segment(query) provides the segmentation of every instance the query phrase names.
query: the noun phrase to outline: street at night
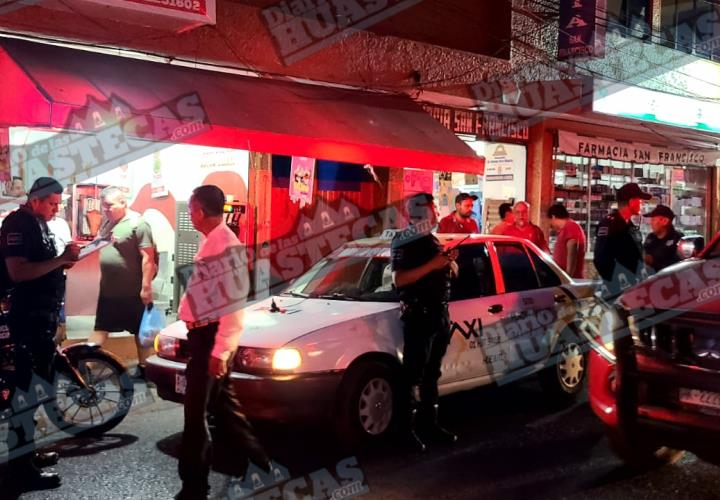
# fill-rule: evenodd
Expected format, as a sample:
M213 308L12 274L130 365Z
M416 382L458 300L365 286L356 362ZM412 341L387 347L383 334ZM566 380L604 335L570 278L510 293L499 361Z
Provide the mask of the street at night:
M0 499L254 500L437 499L720 500L720 0L0 0Z
M391 442L356 452L339 449L332 434L320 429L295 428L265 424L261 426L261 437L277 462L287 467L292 478L307 476L323 468L333 474L338 461L355 456L369 491L359 498L397 500L407 498L460 499L643 499L672 498L702 500L720 498L717 488L717 468L688 454L680 462L648 473L636 474L625 468L609 449L600 424L584 402L560 411L547 407L537 384L530 381L505 387L475 390L445 398L443 421L462 438L455 446L438 446L423 454L408 453ZM148 402L132 411L126 420L100 440L71 438L60 441L61 463L55 468L63 475L63 485L55 491L28 493L22 499L171 499L179 487L176 469L182 422L182 407L172 402ZM230 477L213 472L211 498L233 498ZM312 494L312 481L308 478L306 487L296 489L297 499ZM279 494L262 496L262 487L254 498L282 498Z

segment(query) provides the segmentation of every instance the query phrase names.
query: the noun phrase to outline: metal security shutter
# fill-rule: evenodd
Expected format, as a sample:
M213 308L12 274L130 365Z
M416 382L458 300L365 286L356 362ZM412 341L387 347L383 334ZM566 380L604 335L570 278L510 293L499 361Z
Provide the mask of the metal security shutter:
M190 219L187 202L177 202L176 207L176 232L175 255L175 274L173 282L174 286L173 301L173 309L177 311L180 299L185 289L188 280L192 272L193 259L198 250L200 235L193 227Z

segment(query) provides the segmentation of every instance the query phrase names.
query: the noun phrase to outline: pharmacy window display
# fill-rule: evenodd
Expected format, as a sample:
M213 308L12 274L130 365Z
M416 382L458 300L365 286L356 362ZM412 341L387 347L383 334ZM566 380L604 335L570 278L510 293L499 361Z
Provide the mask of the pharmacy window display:
M670 206L676 215L674 222L676 229L688 235L709 236L710 207L707 201L710 192L711 172L720 161L720 151L703 149L688 149L620 141L606 138L585 136L565 131L558 131L558 141L553 158L554 201L566 204L571 216L583 226L588 237L588 258L592 257L595 240L595 233L599 222L617 206L614 192L625 183L634 182L654 197L644 204L643 213L649 213L659 204ZM640 216L634 220L644 237L651 232L649 220Z
M617 206L615 190L629 182L637 182L643 190L652 194L653 198L644 204L643 212L648 214L658 203L670 206L676 215L674 222L676 229L686 235L699 235L708 238L709 207L707 203L709 190L710 172L707 167L669 166L658 164L644 164L561 154L555 154L554 159L554 201L565 204L572 218L582 225L588 237L588 250L593 251L597 224ZM651 231L649 220L638 216L634 222L639 225L644 238ZM554 241L551 235L551 248Z

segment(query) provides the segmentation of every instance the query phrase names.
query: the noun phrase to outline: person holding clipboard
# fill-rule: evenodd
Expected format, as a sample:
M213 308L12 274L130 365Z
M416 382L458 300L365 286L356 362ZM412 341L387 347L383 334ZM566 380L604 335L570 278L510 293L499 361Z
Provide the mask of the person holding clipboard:
M16 390L11 403L15 415L9 419L8 438L8 475L1 489L5 492L17 493L30 490L56 488L61 482L59 474L41 471L40 467L54 465L58 459L57 453L35 453L34 433L35 429L34 415L40 402L31 398L34 392L30 390L33 380L39 378L45 382L46 387L54 387L51 368L55 350L54 336L57 330L60 309L65 289L64 268L72 267L79 257L80 248L71 241L59 256L47 224L58 211L63 188L59 182L49 177L41 177L34 182L28 194L27 202L5 219L0 230L0 247L9 279L12 283L8 324L14 348L15 382Z

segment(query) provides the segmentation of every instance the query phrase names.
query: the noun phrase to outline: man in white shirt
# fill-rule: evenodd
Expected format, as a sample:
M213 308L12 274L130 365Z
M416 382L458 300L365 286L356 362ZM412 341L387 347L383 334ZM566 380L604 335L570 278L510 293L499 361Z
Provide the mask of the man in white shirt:
M63 218L56 216L47 222L48 228L53 234L53 239L56 249L57 255L61 255L68 244L72 242L71 230L67 221Z
M246 457L258 466L269 471L270 462L242 412L230 379L232 364L242 330L243 308L248 295L249 281L245 249L224 222L223 211L226 196L217 186L205 185L195 189L189 201L190 218L195 229L203 234L204 238L194 259L194 271L179 307L178 315L187 325L190 356L186 371L187 383L184 405L184 429L179 461L179 474L184 486L175 499L206 499L209 490L208 479L210 464L210 446L206 420L206 408L211 407L215 414L218 434L228 438L237 453L245 453Z
M46 224L52 235L56 250L56 255L62 255L67 245L72 242L72 238L70 226L66 220L56 215ZM55 344L62 344L67 338L66 316L65 307L65 299L60 310L58 328L55 338Z

